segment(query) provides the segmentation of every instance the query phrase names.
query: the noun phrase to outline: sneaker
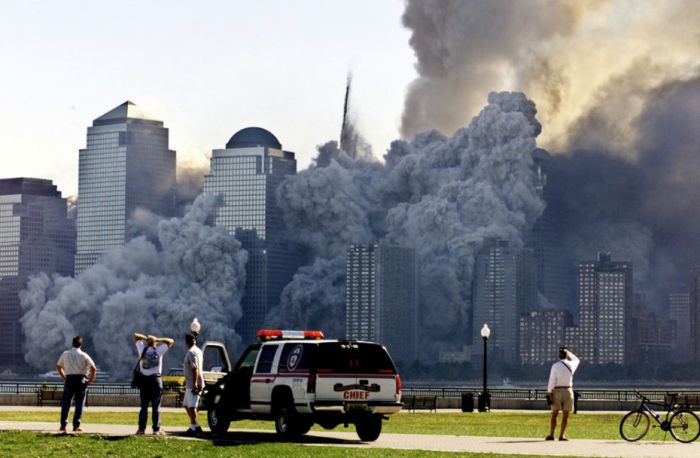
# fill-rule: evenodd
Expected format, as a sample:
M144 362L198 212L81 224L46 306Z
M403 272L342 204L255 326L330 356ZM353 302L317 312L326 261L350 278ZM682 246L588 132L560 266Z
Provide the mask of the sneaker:
M195 435L199 435L203 434L203 432L202 428L198 425L195 430Z
M61 426L59 430L60 432L65 433L66 433L66 426Z
M162 430L155 430L153 433L153 435L158 436L164 436L167 434Z
M568 441L569 439L565 436L561 436L560 438L559 436L559 441Z
M83 429L82 428L78 426L73 428L73 432L83 432Z
M554 439L555 438L551 435L548 436L544 439L547 441L553 441Z
M144 435L145 433L145 431L140 429L134 434L139 435Z

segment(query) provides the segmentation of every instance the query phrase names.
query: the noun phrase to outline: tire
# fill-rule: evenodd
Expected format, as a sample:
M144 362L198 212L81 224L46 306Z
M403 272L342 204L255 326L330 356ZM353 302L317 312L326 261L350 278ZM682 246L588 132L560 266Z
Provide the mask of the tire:
M619 431L622 438L628 441L633 442L638 440L645 436L649 429L650 425L650 420L648 414L643 411L631 411L624 416L620 422Z
M222 435L226 433L230 427L231 419L225 412L225 410L221 404L217 403L210 408L207 412L207 419L210 430L215 434Z
M690 443L697 439L700 434L700 421L697 416L693 412L686 410L680 410L673 414L670 420L670 431L672 436L678 441L684 443Z
M283 438L288 440L297 438L303 434L302 430L303 426L294 408L291 404L283 404L276 409L275 416L275 428L278 435Z
M372 414L359 419L355 424L357 434L362 441L368 442L375 441L380 436L382 427L382 415Z

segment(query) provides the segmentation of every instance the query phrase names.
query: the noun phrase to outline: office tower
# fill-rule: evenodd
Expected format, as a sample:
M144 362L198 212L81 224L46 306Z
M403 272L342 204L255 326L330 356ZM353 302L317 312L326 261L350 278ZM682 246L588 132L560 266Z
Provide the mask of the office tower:
M135 209L142 208L163 216L171 216L174 210L176 167L176 152L168 149L168 129L163 126L163 122L152 118L131 102L127 101L94 120L92 126L87 128L87 145L79 153L79 192L77 224L77 250L75 262L76 275L80 273L93 264L101 254L110 248L124 244L127 231L127 222Z
M241 303L244 314L236 327L244 342L252 341L262 325L269 310L279 304L281 292L291 280L299 265L304 263L303 255L298 246L290 242L287 228L284 222L282 213L276 202L276 190L285 177L297 172L294 152L284 151L278 139L267 130L257 127L249 127L239 131L230 138L225 149L213 149L210 167L210 173L204 177L204 192L221 196L223 200L216 214L215 223L224 227L240 241L249 254L246 270L247 274L244 294Z
M416 359L417 347L417 316L416 263L414 250L397 246L370 244L352 244L347 251L346 271L347 275L346 294L346 338L379 342L387 347L395 361L411 362Z
M565 341L565 326L571 322L570 315L565 311L557 309L537 309L524 314L520 317L520 362L524 365L540 365L548 363L557 358L559 347L569 344Z
M673 344L676 339L676 323L669 318L658 317L656 313L650 310L646 303L645 298L635 295L632 315L627 317L625 324L628 336L626 362L639 365L645 365L663 363L675 358L672 348Z
M536 261L530 249L517 250L504 241L497 241L486 245L476 258L473 288L473 336L479 336L481 328L485 322L492 331L489 340L494 355L513 364L519 361L519 319L521 314L532 310L537 306L536 271Z
M673 356L678 361L687 361L690 354L690 297L688 292L673 292L668 295L669 317L675 324L676 329Z
M579 312L579 340L577 348L579 358L594 364L604 364L608 363L623 364L625 360L626 340L626 321L632 301L632 265L627 262L612 262L610 253L599 252L597 261L583 261L578 264Z
M67 203L51 180L28 178L0 179L0 335L4 339L0 348L0 366L18 366L24 363L22 347L23 336L19 320L22 314L20 304L19 292L25 288L29 276L42 272L49 274L57 273L64 276L73 276L73 259L75 252L75 229L73 223L67 219Z
M689 299L690 331L690 335L689 340L691 361L700 362L700 266L696 266L690 271L689 286Z

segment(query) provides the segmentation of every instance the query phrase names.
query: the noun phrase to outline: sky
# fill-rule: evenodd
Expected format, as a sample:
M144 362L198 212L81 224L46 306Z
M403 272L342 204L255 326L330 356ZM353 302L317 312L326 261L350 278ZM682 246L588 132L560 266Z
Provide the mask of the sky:
M85 147L87 126L96 118L129 99L163 121L170 130L170 148L177 151L179 164L206 165L212 149L222 148L233 133L247 126L261 126L275 133L285 149L296 152L299 170L307 167L316 153L316 146L339 137L347 71L353 71L352 109L359 129L372 146L376 157L382 156L392 140L398 138L407 85L416 77L414 53L408 42L410 33L401 24L403 0L367 0L227 1L190 2L180 1L139 1L99 2L81 0L66 2L40 1L13 1L3 4L0 24L0 179L19 176L52 179L65 196L77 194L78 150Z

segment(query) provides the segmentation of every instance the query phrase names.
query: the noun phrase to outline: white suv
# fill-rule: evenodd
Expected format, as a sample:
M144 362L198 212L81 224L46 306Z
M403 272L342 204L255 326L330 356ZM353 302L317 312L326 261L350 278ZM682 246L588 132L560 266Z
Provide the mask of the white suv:
M203 398L201 409L208 411L208 422L212 432L222 434L227 431L232 420L247 419L274 420L277 433L287 438L294 438L306 433L315 422L329 430L343 423L346 427L352 422L361 440L374 441L380 436L383 419L401 410L401 380L389 355L382 345L369 342L325 339L320 331L290 331L264 330L258 332L259 342L248 347L232 370L227 367L228 358L222 344L207 343L208 347L218 347L223 354L218 357L227 373L217 380L209 378ZM207 356L205 351L205 368Z

